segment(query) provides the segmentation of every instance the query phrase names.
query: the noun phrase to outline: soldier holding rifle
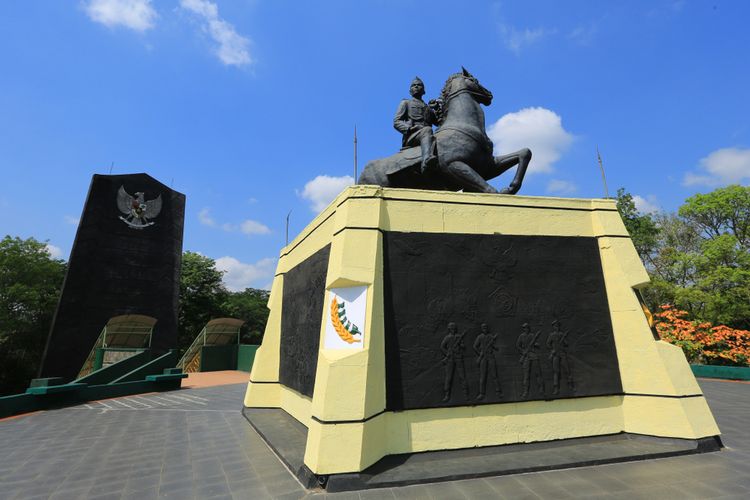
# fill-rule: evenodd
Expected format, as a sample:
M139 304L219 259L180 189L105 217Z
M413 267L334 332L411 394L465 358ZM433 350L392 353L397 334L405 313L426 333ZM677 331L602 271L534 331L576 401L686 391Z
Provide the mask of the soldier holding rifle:
M443 354L442 362L445 364L444 395L442 402L446 402L450 400L454 372L458 373L466 399L470 396L467 383L463 358L464 345L463 340L465 333L461 334L457 334L457 327L453 321L448 324L448 333L442 341L440 348Z
M495 384L495 390L497 397L502 397L502 392L498 374L495 353L498 349L495 344L498 334L492 335L489 333L487 324L482 323L480 333L473 344L473 348L477 356L477 362L479 369L479 393L476 399L481 401L485 396L488 373L493 377Z
M522 332L517 341L516 346L521 354L519 361L523 368L523 391L520 397L524 398L528 396L529 392L531 371L533 367L537 367L535 371L539 392L544 395L544 388L539 357L535 350L539 347L538 341L541 330L531 334L529 326L527 322L522 325Z
M552 323L553 330L549 335L546 342L547 347L550 349L549 358L552 362L553 374L553 394L556 395L559 393L559 385L561 373L563 367L567 375L567 381L570 389L574 391L574 386L572 374L567 355L567 338L569 331L562 332L560 329L560 322L555 319Z

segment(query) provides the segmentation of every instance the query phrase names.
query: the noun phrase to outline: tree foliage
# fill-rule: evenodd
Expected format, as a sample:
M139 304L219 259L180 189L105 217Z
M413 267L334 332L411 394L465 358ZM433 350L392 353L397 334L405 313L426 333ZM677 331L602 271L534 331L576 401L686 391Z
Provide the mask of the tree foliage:
M25 240L6 236L0 242L0 394L19 392L27 387L29 380L35 376L40 362L61 288L66 268L64 261L51 258L45 243L30 238Z
M269 291L249 288L242 291L230 293L223 304L223 309L226 316L245 320L247 322L243 326L241 332L241 339L243 343L259 344L262 339L269 313L267 306L269 295Z
M243 291L235 292L227 291L222 282L223 273L216 269L214 260L200 254L188 251L183 254L180 293L179 322L179 348L183 350L189 346L209 320L221 317L230 317L245 320L241 332L242 343L260 343L269 313L267 307L268 291L248 288Z
M222 283L222 273L216 269L214 260L198 253L188 251L183 253L180 287L180 294L178 318L178 344L181 349L188 347L195 337L210 319L223 316L222 306L228 294Z
M750 225L750 187L728 186L706 194L698 194L691 197L679 208L677 215L661 216L656 219L659 234L655 253L651 259L652 287L651 296L660 304L670 303L685 311L694 319L741 329L750 329L750 249L748 245L748 229Z
M662 311L662 333L666 339L682 346L689 358L699 351L704 362L747 363L747 358L740 347L731 355L714 355L715 352L730 352L733 339L742 338L750 328L750 187L734 185L689 197L675 214L641 214L637 210L631 196L621 188L618 192L617 205L633 241L651 276L651 286L644 290L644 297L652 309L667 308Z
M714 364L747 365L750 360L750 331L731 328L725 325L714 326L707 322L702 322L688 319L689 314L685 311L680 310L668 304L660 307L660 311L655 316L655 326L661 339L681 347L690 362L706 364Z
M650 215L641 213L635 205L632 195L628 193L621 187L617 192L616 200L618 209L625 225L638 252L642 260L647 263L651 261L652 254L656 248L659 231L654 221Z
M712 240L724 235L731 235L736 241L738 246L747 251L750 247L750 188L737 185L731 185L706 194L697 194L687 199L685 203L679 208L679 215L689 222L695 225L703 234L706 239Z

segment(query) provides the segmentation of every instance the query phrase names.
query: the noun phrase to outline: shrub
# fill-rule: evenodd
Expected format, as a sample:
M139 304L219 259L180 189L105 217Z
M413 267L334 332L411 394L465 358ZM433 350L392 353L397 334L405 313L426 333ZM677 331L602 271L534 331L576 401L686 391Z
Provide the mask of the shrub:
M660 306L661 311L655 314L655 327L661 339L682 348L689 362L694 363L721 365L748 366L750 359L750 331L731 328L725 325L714 326L707 322L691 321L687 319L688 313L669 304Z

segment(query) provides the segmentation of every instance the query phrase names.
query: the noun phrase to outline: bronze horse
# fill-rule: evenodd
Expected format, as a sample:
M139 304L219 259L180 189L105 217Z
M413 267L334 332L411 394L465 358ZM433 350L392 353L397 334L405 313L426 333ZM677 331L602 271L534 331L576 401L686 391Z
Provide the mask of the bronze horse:
M483 87L466 69L462 68L462 72L450 76L441 92L443 107L439 126L435 133L439 165L423 173L420 168L421 152L419 147L408 148L388 157L368 162L358 180L358 184L369 184L392 187L489 193L516 194L520 188L531 157L531 152L527 147L509 154L493 157L493 143L486 134L484 113L480 105L490 105L493 97L491 92ZM518 164L515 176L509 186L499 191L487 182Z

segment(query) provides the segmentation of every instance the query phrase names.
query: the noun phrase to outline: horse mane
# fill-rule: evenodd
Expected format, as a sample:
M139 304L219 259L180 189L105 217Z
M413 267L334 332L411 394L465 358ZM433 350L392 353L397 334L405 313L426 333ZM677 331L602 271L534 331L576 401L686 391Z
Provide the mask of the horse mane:
M441 91L440 96L440 111L437 115L437 125L441 126L445 118L445 106L448 100L447 98L450 94L450 89L452 85L454 79L465 76L461 73L454 73L448 77Z
M444 102L446 101L449 94L449 90L454 80L459 77L463 77L463 74L459 72L460 73L455 73L449 76L444 85L441 91L441 97Z

